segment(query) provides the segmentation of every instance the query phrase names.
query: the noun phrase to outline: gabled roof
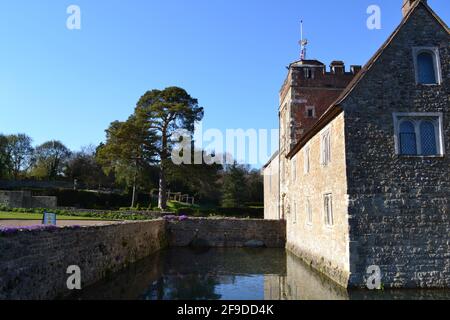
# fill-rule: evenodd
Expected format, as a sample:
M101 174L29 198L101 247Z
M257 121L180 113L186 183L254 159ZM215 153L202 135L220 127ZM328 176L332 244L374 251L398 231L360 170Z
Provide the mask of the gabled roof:
M262 169L266 169L272 162L272 161L276 159L276 158L279 154L279 153L278 149L272 156L269 160L263 167Z
M400 24L386 41L375 54L362 69L349 84L347 87L333 104L340 104L353 90L365 75L371 68L385 50L391 43L395 37L410 18L412 14L421 3L430 13L443 27L450 34L448 26L445 23L429 6L426 1L420 0L415 3L406 16L405 16Z
M286 157L292 158L313 136L338 115L340 114L342 110L339 106L353 91L383 53L410 18L419 5L424 6L428 11L445 30L450 34L450 30L446 24L431 8L425 0L419 0L414 4L398 26L385 42L357 74L339 96L331 105L319 119L313 127L309 130L289 153Z

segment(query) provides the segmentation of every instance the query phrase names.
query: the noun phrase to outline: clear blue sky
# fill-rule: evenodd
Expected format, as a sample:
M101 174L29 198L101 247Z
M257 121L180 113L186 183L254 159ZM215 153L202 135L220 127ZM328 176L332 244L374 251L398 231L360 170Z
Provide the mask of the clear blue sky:
M0 3L0 133L24 132L33 137L35 145L50 139L58 139L73 149L104 141L104 131L112 121L126 119L133 111L136 101L147 90L175 85L183 87L205 107L204 127L224 129L229 128L277 128L278 91L286 74L285 66L299 57L299 20L304 19L305 35L310 41L308 56L322 61L328 65L333 59L344 60L347 65L365 63L401 20L401 0L280 0L263 1L259 0L73 0L69 1L39 0L33 1L5 0ZM80 5L82 30L69 31L66 27L66 8L72 4ZM380 5L382 12L382 30L366 29L367 7L372 4ZM429 0L430 4L447 23L450 19L448 0Z

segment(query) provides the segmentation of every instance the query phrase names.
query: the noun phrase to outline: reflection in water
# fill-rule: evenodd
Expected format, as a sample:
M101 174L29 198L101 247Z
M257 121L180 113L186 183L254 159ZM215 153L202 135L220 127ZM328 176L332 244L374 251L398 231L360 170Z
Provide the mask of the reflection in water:
M295 256L280 249L209 249L197 250L186 248L177 248L158 253L103 281L85 289L71 298L76 299L84 299L167 300L269 300L337 300L360 299L450 299L450 291L426 291L408 290L375 292L363 291L347 291L311 269Z
M347 290L338 285L331 280L312 269L292 253L288 252L286 261L287 271L286 276L266 276L265 287L265 298L273 300L423 300L450 300L450 290L389 290L381 291L359 290Z
M347 291L330 280L310 268L292 253L288 252L286 260L287 272L285 276L266 276L266 299L275 300L345 300L349 299Z

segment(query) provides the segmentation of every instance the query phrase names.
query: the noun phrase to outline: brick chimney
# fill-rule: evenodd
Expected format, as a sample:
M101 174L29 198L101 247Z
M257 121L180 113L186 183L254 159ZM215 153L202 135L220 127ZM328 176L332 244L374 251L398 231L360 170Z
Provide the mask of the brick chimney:
M405 17L408 13L413 5L417 2L422 1L426 3L427 3L427 0L403 0L403 4L402 9L403 17Z

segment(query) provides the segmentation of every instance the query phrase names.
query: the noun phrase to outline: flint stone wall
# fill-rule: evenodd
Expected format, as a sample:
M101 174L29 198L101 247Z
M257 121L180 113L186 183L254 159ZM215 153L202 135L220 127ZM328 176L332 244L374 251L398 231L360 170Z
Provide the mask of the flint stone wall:
M420 5L363 79L353 93L342 105L345 113L345 131L349 203L350 253L351 276L349 286L365 286L368 266L379 266L382 274L382 282L386 288L450 288L450 100L450 35L431 15L424 7ZM442 157L418 157L399 156L395 154L393 112L443 113L443 138L446 154ZM438 47L443 82L439 85L416 85L415 68L413 57L413 48L423 46Z
M57 208L57 197L47 196L32 196L32 193L29 191L0 191L0 204L12 208Z
M52 299L70 294L66 284L67 280L70 275L66 273L69 266L75 265L80 267L82 286L87 286L101 280L110 274L118 271L133 263L138 261L167 246L164 220L142 222L130 222L98 227L64 228L48 231L21 231L10 235L0 234L0 300L7 299Z
M68 227L44 231L19 231L9 234L0 231L0 300L9 299L51 299L71 295L66 283L70 275L66 273L69 266L75 265L80 267L82 287L86 287L103 279L109 275L145 258L156 252L169 246L189 246L195 238L201 243L213 247L240 247L262 245L266 247L285 247L285 221L277 221L226 219L199 219L175 222L169 222L162 220L119 223L114 225L73 228Z
M262 246L270 248L284 248L286 243L286 225L285 221L276 220L232 219L194 219L180 222L169 222L167 227L169 244L174 247L197 246L222 247L247 247Z

